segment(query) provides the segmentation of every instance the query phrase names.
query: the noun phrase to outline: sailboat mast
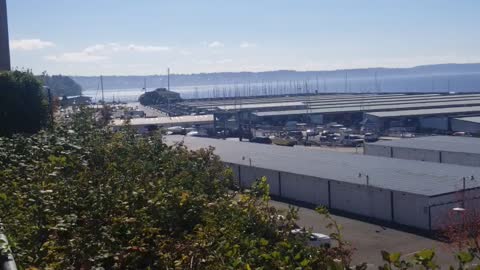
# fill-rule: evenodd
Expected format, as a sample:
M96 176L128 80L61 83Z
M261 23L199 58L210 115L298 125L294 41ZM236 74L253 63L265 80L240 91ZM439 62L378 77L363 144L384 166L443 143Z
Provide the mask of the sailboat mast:
M170 68L167 68L167 90L170 91Z
M348 73L349 72L345 71L345 81L344 92L346 93L348 90Z

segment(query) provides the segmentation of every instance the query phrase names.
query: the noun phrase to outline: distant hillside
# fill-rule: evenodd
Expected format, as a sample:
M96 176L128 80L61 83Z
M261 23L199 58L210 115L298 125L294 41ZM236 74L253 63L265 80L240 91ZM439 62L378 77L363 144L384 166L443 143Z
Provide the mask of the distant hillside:
M82 91L82 87L78 83L68 76L56 75L48 76L50 75L42 75L37 77L42 81L52 90L52 94L59 97L66 96L72 96L81 95Z
M170 76L171 85L175 87L229 84L272 83L279 81L309 81L316 80L341 81L338 86L343 85L346 77L350 84L354 84L357 81L373 81L376 77L378 81L385 81L387 85L391 83L393 88L403 88L407 87L413 89L417 87L422 88L430 87L430 83L426 83L425 79L420 83L418 78L425 77L442 77L441 82L446 85L446 81L452 79L466 91L471 91L480 90L480 63L472 64L449 64L427 65L408 68L372 68L326 71L301 71L285 70L261 72L239 72L217 73L183 74L174 74ZM104 85L105 89L116 89L143 88L145 78L149 88L165 87L167 79L165 75L151 75L149 76L104 76ZM98 89L99 83L99 77L74 76L70 76L85 89ZM386 89L390 91L397 91L397 89ZM349 88L356 88L355 84ZM404 82L407 77L408 83Z

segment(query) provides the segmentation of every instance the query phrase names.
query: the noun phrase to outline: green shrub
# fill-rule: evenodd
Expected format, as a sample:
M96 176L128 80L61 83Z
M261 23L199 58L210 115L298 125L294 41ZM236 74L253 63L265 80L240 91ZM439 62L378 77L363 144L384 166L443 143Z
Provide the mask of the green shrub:
M40 82L29 72L14 71L12 72L0 72L0 136L10 136L15 133L34 133L38 131L46 125L48 116L47 101Z
M167 146L159 135L141 137L127 130L117 133L97 128L86 110L73 118L71 127L58 127L55 131L41 132L30 137L20 136L0 139L0 216L10 237L12 249L19 266L58 269L89 269L96 267L111 269L251 269L259 267L263 269L321 269L336 256L323 249L307 247L303 238L290 234L294 224L295 213L292 209L285 220L278 218L278 211L268 205L268 186L263 178L252 190L240 195L232 191L232 173L226 170L210 149L191 151L182 146Z

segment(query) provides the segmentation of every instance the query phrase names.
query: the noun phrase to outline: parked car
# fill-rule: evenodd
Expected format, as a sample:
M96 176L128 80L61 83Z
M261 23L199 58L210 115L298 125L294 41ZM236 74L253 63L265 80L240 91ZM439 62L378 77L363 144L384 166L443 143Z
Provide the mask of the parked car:
M358 146L364 143L364 139L360 135L348 134L344 136L341 142L343 145L348 146L354 146L352 147Z
M471 134L466 132L455 132L451 135L454 136L458 136L471 137Z
M315 136L319 134L319 132L314 129L307 129L307 130L303 132L303 136L305 137L310 136Z
M186 136L197 137L207 137L208 135L208 133L204 130L193 130L189 131L186 135Z
M287 135L294 138L298 140L298 139L302 139L303 138L303 134L302 131L296 130L292 130L294 131L288 131Z
M364 141L367 142L374 142L378 141L378 136L376 134L372 133L365 133L364 136Z
M254 137L249 140L249 141L253 143L268 144L272 144L272 140L268 137L264 136L257 136L259 137Z
M293 231L290 232L295 235L303 235L307 234L308 238L308 245L315 247L319 247L330 248L331 246L331 238L327 235L326 235L319 233L312 233L308 232L305 228L299 228L291 230Z
M186 134L186 132L185 128L184 128L180 126L175 126L167 128L167 132L168 134L177 135L177 134L184 135Z
M341 134L340 133L336 133L332 131L324 131L321 133L320 140L320 141L327 142L338 142L341 136Z

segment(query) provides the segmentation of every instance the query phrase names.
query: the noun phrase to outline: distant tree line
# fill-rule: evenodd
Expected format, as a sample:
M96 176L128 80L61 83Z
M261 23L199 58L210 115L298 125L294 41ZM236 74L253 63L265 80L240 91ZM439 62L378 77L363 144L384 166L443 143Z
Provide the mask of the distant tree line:
M139 102L143 105L147 106L148 105L155 105L172 103L176 102L181 101L180 93L179 95L178 93L171 91L166 90L168 89L163 88L159 88L154 91L147 92L143 94L139 97Z
M60 97L67 96L74 96L81 95L82 91L82 87L76 82L68 76L58 75L49 75L45 72L38 77L45 85L51 89L52 95Z

